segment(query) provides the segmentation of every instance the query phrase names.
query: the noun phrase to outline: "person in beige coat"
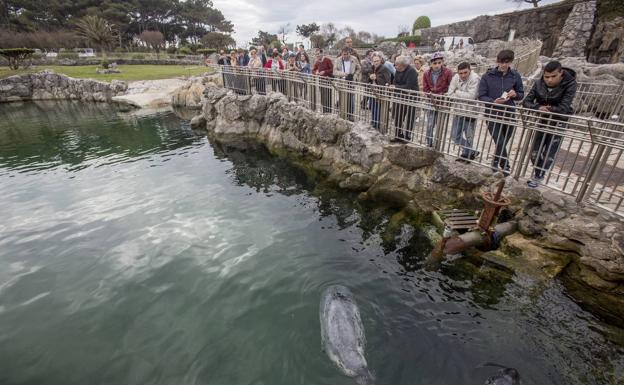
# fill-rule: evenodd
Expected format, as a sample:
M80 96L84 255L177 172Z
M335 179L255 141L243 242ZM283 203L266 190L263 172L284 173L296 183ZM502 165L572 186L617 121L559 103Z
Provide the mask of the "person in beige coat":
M453 119L451 136L454 143L460 146L462 150L458 161L463 161L467 163L468 159L473 160L480 154L472 148L477 117L455 115ZM468 62L463 62L458 65L458 71L453 77L450 83L446 95L452 97L470 100L476 100L478 95L478 89L480 81L480 77L472 70ZM458 100L457 103L471 103L468 101L462 101Z
M359 82L361 77L361 68L359 60L355 56L351 55L351 52L348 47L342 49L341 56L335 60L334 71L333 70L334 77L347 80L349 84L346 88L347 90L341 91L339 97L346 102L341 103L341 112L348 120L354 120L355 98L354 93L347 91L352 88L350 82Z

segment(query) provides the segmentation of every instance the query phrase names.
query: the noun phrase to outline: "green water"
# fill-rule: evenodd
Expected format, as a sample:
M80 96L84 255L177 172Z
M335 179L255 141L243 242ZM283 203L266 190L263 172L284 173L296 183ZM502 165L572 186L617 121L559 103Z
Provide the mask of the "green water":
M362 205L352 196L319 186L304 171L270 155L260 146L245 142L220 144L190 130L187 123L171 113L138 118L105 105L72 103L0 104L0 385L143 384L285 384L354 384L344 377L321 350L319 312L320 293L328 285L338 283L350 287L359 305L367 338L366 356L378 384L481 384L497 369L480 366L487 361L518 368L526 384L622 384L624 365L623 348L612 341L623 332L605 325L571 301L556 281L544 288L529 279L463 259L446 262L437 272L422 269L423 259L430 247L420 231L408 225L395 226L390 209Z

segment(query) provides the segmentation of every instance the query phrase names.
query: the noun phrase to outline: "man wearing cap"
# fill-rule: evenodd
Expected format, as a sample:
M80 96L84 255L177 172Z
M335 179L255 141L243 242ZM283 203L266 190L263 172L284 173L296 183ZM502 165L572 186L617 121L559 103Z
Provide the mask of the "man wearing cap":
M435 52L430 59L430 67L425 73L423 77L423 90L425 93L437 95L443 95L447 93L450 84L454 73L444 65L444 58L441 52ZM434 139L434 129L437 121L440 117L438 111L435 109L431 109L427 111L427 122L426 139L428 147L433 147ZM432 102L437 102L434 98Z

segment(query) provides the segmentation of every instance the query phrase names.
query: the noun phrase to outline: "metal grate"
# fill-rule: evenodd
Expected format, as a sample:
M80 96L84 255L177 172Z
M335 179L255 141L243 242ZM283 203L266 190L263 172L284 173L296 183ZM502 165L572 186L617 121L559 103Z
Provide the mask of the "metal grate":
M448 209L444 210L439 210L438 215L443 219L445 226L448 226L452 230L469 230L475 228L477 224L478 218L474 214L464 210L454 209Z

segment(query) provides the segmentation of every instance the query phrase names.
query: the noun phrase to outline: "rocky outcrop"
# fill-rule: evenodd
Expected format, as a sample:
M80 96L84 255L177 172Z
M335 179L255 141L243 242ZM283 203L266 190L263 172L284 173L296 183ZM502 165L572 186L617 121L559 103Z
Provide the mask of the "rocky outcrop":
M44 71L37 74L17 75L2 79L0 79L0 102L4 102L28 100L62 100L60 99L106 102L110 102L114 96L124 93L127 88L127 84L122 81L114 81L110 83L101 82L89 79L75 79L48 71Z
M588 60L594 63L602 64L617 63L624 55L624 15L611 20L601 21L596 25L594 33L587 47L588 53Z
M591 36L596 12L596 1L592 0L575 4L572 10L568 16L559 37L553 53L553 57L574 57L585 56L585 48Z
M491 39L508 40L510 30L515 30L515 38L525 38L538 39L543 42L542 55L551 56L568 16L574 7L575 2L561 2L555 4L514 12L490 16L485 14L474 19L425 29L421 29L423 41L432 42L444 36L471 36L478 43Z
M332 115L320 115L288 100L280 94L242 96L209 84L205 89L203 113L192 122L195 127L204 126L220 140L244 137L262 142L271 150L277 153L287 152L305 158L314 169L326 174L327 181L345 189L362 192L359 197L422 213L446 207L481 208L480 193L484 188L491 190L502 176L481 167L454 162L429 149L406 144L389 143L386 137L366 124L349 122ZM573 266L579 274L574 275L575 284L584 287L577 295L591 294L592 302L583 297L583 302L600 303L599 309L608 308L612 316L624 320L624 306L617 307L624 295L624 270L624 223L622 219L576 203L572 198L555 192L530 189L526 185L507 178L506 195L512 198L512 205L506 210L508 216L516 219L520 233L504 243L505 254L515 256L517 266L525 265L549 278L565 274ZM496 254L489 254L493 260Z
M202 109L203 105L203 95L206 85L210 83L214 85L222 86L222 78L220 74L214 74L201 77L191 78L187 83L173 91L171 98L171 104L175 107L182 107L192 109Z

